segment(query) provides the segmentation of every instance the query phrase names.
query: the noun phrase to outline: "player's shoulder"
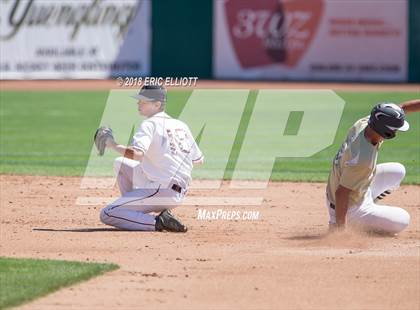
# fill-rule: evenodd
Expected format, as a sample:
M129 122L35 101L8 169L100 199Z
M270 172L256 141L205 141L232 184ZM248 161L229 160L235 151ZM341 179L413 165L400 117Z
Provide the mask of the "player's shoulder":
M178 119L174 119L174 122L180 126L180 127L189 128L187 124L184 122Z
M350 144L356 140L360 134L362 134L365 128L367 127L368 123L368 117L365 117L360 119L353 124L348 131L347 136L347 143Z
M162 126L168 122L168 120L172 120L172 117L171 117L167 114L164 112L159 112L152 116L144 120L143 120L142 124L146 125L147 126L151 126L155 127Z
M155 114L147 119L148 120L152 122L160 122L166 120L172 120L173 118L165 112L163 111Z
M356 130L357 131L361 131L365 129L367 127L369 119L369 116L366 116L358 120L353 124L352 128Z
M153 121L152 121L149 119L144 119L139 125L137 128L136 133L137 134L141 134L146 133L149 135L153 135L153 134L155 131L156 126Z
M145 118L147 119L142 120L140 124L140 127L152 127L154 126L154 122L153 119L149 118Z
M171 116L165 112L163 111L164 112L160 112L149 118L147 120L158 126L161 125L165 127L173 127L185 129L189 130L189 126L184 122L178 119Z
M188 125L186 123L179 119L175 118L171 118L171 121L170 121L173 125L174 126L178 128L189 129Z

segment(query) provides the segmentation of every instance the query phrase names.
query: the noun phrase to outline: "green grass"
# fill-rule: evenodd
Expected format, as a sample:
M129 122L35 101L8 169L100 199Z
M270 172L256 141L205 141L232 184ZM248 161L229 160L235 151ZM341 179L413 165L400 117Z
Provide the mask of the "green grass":
M0 257L0 309L2 309L18 305L29 301L57 290L63 287L68 286L118 268L118 266L113 264L108 264L86 263L65 261L47 260L24 259L8 258Z
M83 175L92 148L92 134L100 122L108 95L107 92L80 91L76 92L53 91L45 92L27 92L5 91L0 93L0 127L1 131L0 146L0 173L78 176ZM386 101L400 102L418 97L419 93L399 92L338 92L338 94L347 103L333 144L309 158L277 158L271 176L271 180L304 181L325 181L328 175L331 161L342 142L349 127L358 119L368 114L375 102ZM420 113L415 113L408 116L411 127L410 131L399 134L397 139L386 141L380 151L379 162L397 161L403 163L407 169L406 183L420 184ZM240 149L254 105L256 95L254 91L248 99L235 140L224 175L225 179L231 177L240 153ZM179 115L190 93L183 91L174 91L169 94L168 112L174 116ZM295 134L302 116L298 112L290 115L285 134ZM196 176L212 178L212 161L217 162L217 158L208 159L208 168L197 169ZM253 170L258 176L259 166L258 157L250 163L251 177ZM108 173L112 174L111 166ZM219 147L214 143L214 148Z
M92 141L91 135L99 123L107 97L107 92L61 92L0 92L1 134L0 148L1 164L0 173L71 175L81 175L88 159Z

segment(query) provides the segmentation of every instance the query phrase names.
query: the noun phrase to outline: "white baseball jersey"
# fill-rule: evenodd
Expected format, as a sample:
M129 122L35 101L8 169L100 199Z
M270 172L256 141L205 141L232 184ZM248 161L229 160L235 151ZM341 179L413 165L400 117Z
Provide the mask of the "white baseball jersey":
M146 176L152 181L159 183L164 187L168 187L172 181L184 188L187 188L191 180L191 174L193 166L193 162L203 160L203 155L195 141L188 126L183 122L173 118L164 112L160 112L143 121L133 137L132 147L144 153L144 157L141 163L141 167Z

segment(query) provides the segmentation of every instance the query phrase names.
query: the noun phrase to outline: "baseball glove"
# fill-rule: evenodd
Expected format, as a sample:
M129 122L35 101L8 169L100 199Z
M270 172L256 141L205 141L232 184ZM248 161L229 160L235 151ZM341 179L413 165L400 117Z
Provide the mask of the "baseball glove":
M94 137L94 141L97 149L99 153L99 156L103 156L105 151L107 138L108 139L110 139L114 140L114 139L111 127L102 126L96 130Z

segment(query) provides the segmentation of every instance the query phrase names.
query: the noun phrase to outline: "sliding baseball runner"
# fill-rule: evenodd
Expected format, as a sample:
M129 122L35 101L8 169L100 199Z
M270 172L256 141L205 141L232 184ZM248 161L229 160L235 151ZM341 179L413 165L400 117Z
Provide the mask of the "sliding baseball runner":
M114 139L111 128L102 127L97 130L94 140L101 156L107 147L122 155L115 160L114 168L117 174L117 181L122 196L104 208L100 214L100 219L104 224L127 230L187 232L187 227L171 214L170 210L177 206L183 201L191 181L191 173L193 165L203 163L203 155L186 124L165 114L165 108L167 95L166 90L160 86L151 85L143 87L137 95L133 96L138 102L138 110L140 114L146 117L134 135L132 145L126 146L118 144Z
M329 177L326 193L327 206L330 217L330 229L335 230L342 230L346 224L354 225L366 230L395 234L400 232L408 226L410 219L409 213L402 208L377 204L376 201L382 199L393 190L398 188L406 173L405 168L402 164L393 162L389 163L377 164L378 152L384 140L394 139L399 131L406 131L410 128L404 114L420 111L420 100L411 100L403 103L399 106L392 103L382 103L375 106L370 115L357 121L350 129L346 139L335 157Z

